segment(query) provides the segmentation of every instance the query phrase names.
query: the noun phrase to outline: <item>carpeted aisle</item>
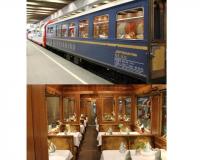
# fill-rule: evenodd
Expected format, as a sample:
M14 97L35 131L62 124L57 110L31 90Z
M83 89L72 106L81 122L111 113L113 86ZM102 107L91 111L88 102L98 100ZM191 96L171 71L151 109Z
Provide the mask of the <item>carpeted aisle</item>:
M97 144L97 134L95 126L88 126L85 134L84 139L80 148L80 151L78 156L78 160L100 160L101 153L98 149Z

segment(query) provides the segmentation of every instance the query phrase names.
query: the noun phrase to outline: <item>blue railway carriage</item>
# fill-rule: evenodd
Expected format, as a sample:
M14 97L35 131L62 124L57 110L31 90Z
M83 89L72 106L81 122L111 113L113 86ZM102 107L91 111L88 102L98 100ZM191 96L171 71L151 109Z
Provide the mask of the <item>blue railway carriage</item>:
M69 54L79 58L87 60L128 75L142 80L148 83L156 79L161 79L166 77L166 0L118 0L92 9L53 23L47 26L47 46L63 51L67 54Z

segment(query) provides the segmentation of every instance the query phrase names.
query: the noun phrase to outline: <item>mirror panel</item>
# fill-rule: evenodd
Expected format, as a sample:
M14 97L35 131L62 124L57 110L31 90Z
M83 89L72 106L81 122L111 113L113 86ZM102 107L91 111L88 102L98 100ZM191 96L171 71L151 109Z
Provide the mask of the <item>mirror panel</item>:
M64 120L66 122L76 122L77 120L76 112L75 107L75 99L70 97L64 97L63 100L63 104Z
M114 107L115 103L114 102L114 98L112 97L106 97L108 98L103 98L103 118L102 118L104 122L114 122L115 120L115 112Z
M60 110L59 97L46 97L47 107L48 121L49 129L52 128L56 127L56 121L57 123L60 119Z

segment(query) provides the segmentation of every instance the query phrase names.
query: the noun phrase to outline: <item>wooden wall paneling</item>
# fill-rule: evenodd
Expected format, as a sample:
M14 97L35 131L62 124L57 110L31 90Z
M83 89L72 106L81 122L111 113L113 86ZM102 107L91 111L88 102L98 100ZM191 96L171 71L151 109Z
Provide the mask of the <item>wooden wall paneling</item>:
M51 96L61 96L62 94L62 85L46 85L46 95Z
M97 115L98 123L101 123L102 120L101 115L102 99L98 98L97 100L96 98L96 109Z
M76 108L77 114L77 124L80 124L80 94L78 94L75 96L76 100L76 107L77 109Z
M131 125L134 126L135 122L134 124L135 120L135 96L133 95L131 95ZM132 127L132 129L133 129L133 128Z
M151 91L151 85L140 85L142 86L138 85L139 86L135 87L134 93L138 95L140 95L148 93Z
M155 147L158 148L167 149L167 140L164 138L157 136L156 135L154 140L155 144Z
M48 160L48 153L47 136L47 132L48 134L47 127L47 110L45 102L45 85L32 85L31 88L31 105L32 109L33 125L34 140L35 148L35 160Z
M139 129L136 127L137 115L137 98L138 98L135 94L134 96L134 100L133 113L134 111L133 116L134 114L133 123L132 123L134 126L134 130L135 130Z
M152 113L151 118L151 133L157 135L161 134L160 133L160 129L161 125L160 127L161 115L161 111L160 96L161 98L160 94L156 95L153 95L152 98L152 110L151 115Z
M35 148L34 143L33 127L32 113L32 109L31 102L32 101L31 96L31 86L27 86L27 160L35 160L35 151L34 146Z
M63 95L59 96L59 101L60 115L60 121L63 122L64 122L64 116L63 103L63 96L61 96Z

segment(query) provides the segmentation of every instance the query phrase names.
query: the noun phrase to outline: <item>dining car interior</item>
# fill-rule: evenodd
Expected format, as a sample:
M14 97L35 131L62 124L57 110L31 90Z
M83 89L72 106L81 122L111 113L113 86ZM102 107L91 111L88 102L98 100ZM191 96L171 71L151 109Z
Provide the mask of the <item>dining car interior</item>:
M27 85L27 159L30 160L162 160L167 160L167 115L166 94L167 92L165 84L135 84L131 85Z

